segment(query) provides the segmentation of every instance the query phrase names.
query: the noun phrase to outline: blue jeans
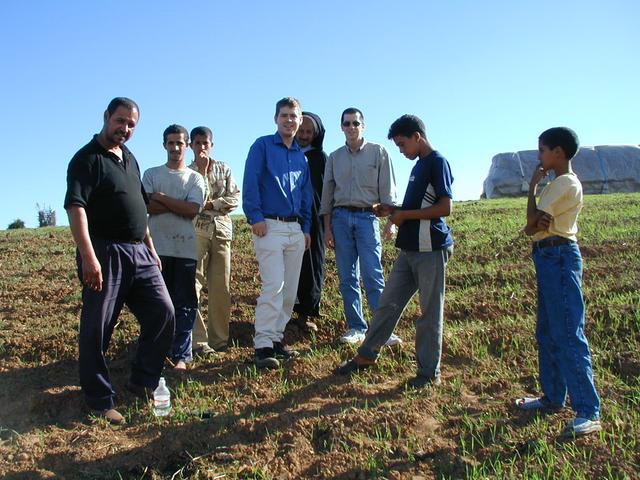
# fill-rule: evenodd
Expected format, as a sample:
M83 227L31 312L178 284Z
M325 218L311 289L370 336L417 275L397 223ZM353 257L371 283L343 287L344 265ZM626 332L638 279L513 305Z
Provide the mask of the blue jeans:
M172 360L176 362L182 360L186 362L192 361L192 333L198 305L195 284L196 267L197 261L193 259L182 258L167 256L160 256L162 267L162 275L164 279L175 310L175 334L171 354Z
M401 251L393 266L380 300L379 307L374 311L370 328L358 352L361 356L373 360L377 358L380 351L393 332L406 306L418 290L421 314L415 321L416 329L415 348L418 367L417 376L433 379L440 377L440 362L441 358L446 268L448 260L453 252L453 246L443 250L437 250L430 252Z
M361 272L369 306L372 312L376 309L385 284L381 260L382 247L380 238L379 223L377 217L371 212L352 212L344 208L337 207L332 212L332 228L335 245L336 263L340 282L339 286L343 301L346 320L348 328L366 332L368 327L362 313L362 300L359 279Z
M536 335L539 353L540 385L545 398L553 405L564 405L567 392L570 399L572 408L578 416L591 419L599 417L600 401L594 385L592 365L588 342L584 333L584 303L582 293L582 259L578 245L572 243L534 250L532 256L536 270L538 297Z

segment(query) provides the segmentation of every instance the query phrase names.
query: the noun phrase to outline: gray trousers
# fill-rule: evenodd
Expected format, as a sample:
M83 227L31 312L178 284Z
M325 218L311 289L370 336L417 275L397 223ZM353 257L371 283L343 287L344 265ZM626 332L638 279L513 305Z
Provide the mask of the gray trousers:
M393 332L406 306L414 294L418 291L421 314L415 321L416 330L415 347L418 367L417 376L434 379L440 376L440 361L442 346L443 316L445 289L446 265L453 252L453 246L447 249L428 252L416 252L402 250L395 262L380 299L378 307L374 312L366 337L357 352L362 356L372 360L376 359L380 351Z

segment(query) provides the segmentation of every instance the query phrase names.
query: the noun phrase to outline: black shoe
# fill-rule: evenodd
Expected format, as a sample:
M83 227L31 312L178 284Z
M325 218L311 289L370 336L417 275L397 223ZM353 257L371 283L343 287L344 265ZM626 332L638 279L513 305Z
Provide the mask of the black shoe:
M153 398L154 389L144 386L133 383L130 381L128 381L125 388L134 395L145 400Z
M441 380L439 376L434 378L430 378L418 375L416 377L412 378L407 381L407 386L411 388L418 389L424 388L424 387L432 385L436 385L436 386L441 384Z
M338 375L349 375L356 372L362 371L372 366L375 362L365 360L358 356L350 360L346 361L342 363L336 368L334 372Z
M288 348L281 343L283 342L273 342L273 349L274 355L276 359L288 360L292 358L299 357L299 352Z
M263 348L255 349L254 364L259 368L277 368L280 366L280 362L275 358L274 348L265 347Z

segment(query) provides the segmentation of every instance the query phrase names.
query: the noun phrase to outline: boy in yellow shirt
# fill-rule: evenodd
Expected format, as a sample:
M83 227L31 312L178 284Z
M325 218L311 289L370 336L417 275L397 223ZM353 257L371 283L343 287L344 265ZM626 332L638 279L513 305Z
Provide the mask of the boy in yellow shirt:
M577 417L564 428L563 436L580 436L601 430L600 416L600 401L594 383L590 350L584 331L584 302L582 292L582 258L577 242L577 218L583 204L582 186L571 167L571 160L577 152L579 144L577 136L570 128L557 127L544 131L539 138L539 156L540 164L532 176L528 196L526 234L532 236L533 244L532 256L536 271L538 298L536 336L538 346L540 383L543 394L540 398L525 397L516 400L515 406L523 410L559 410L564 406L567 393ZM536 205L536 193L538 184L552 169L556 178L545 187Z

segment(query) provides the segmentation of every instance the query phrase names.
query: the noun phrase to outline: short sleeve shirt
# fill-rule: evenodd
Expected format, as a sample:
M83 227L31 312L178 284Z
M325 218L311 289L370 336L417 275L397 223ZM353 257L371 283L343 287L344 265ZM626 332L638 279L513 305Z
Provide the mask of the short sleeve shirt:
M196 237L194 225L192 219L169 212L149 216L149 229L154 242L155 248L159 255L181 258L197 259ZM171 169L164 165L146 170L143 177L143 183L145 190L150 194L160 192L173 198L189 202L197 203L201 208L204 198L205 186L203 176L189 168L178 170Z
M550 214L553 218L549 227L546 231L537 232L532 238L533 241L538 241L550 236L560 236L575 241L577 240L577 219L583 205L583 195L581 182L573 172L571 172L557 177L546 185L540 196L537 207L540 210Z
M453 179L449 165L446 159L436 151L418 160L412 169L402 205L402 210L414 210L427 208L436 203L439 198L444 197L452 198L452 185ZM407 220L399 228L396 240L396 247L404 250L424 252L445 249L454 244L450 228L442 217L425 220Z
M144 239L147 229L147 212L146 208L147 198L141 184L139 167L134 156L125 146L121 146L123 157L122 161L115 155L102 147L95 137L75 154L69 164L67 172L67 189L64 202L65 210L75 204L85 209L87 217L90 236L114 241L140 241Z

